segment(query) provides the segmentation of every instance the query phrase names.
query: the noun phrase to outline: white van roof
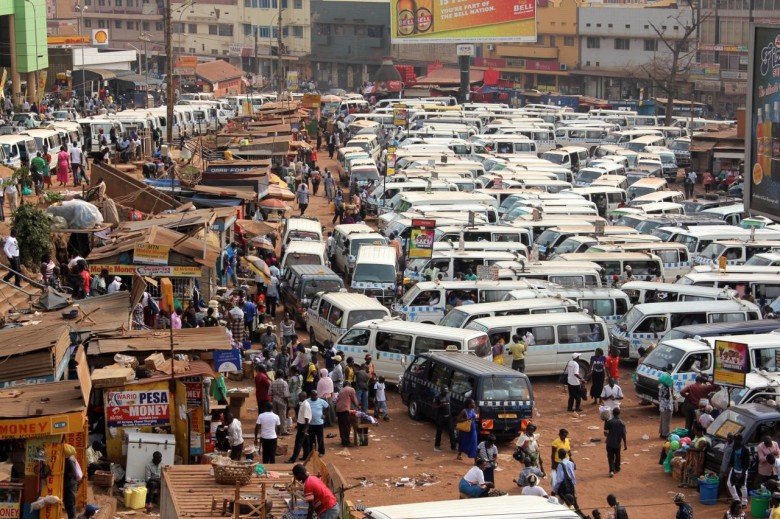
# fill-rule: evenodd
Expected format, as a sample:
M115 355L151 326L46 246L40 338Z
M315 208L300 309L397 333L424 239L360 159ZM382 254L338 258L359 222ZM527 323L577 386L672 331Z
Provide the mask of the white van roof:
M369 508L365 513L366 517L370 519L405 519L413 517L417 519L521 519L578 519L578 515L562 505L550 503L547 499L537 496L503 496L489 499L456 500L393 505Z
M621 290L625 291L630 290L649 290L665 292L672 292L686 295L686 294L725 299L736 297L736 291L722 288L704 287L697 287L675 283L671 283L644 281L630 281L621 285Z
M354 224L341 224L334 226L334 232L339 232L347 235L355 233L370 233L375 232L373 228L365 224L359 223Z
M396 250L393 246L371 245L364 245L359 248L356 263L366 263L389 264L395 266L397 262Z
M310 232L322 233L322 225L317 219L294 217L288 219L285 229L285 233L288 233L293 230L298 230Z
M352 328L377 328L384 331L408 334L424 334L435 338L448 339L455 341L468 340L483 335L483 333L472 330L458 329L429 324L406 321L396 318L387 318L383 319L376 319L365 321L357 324Z
M741 300L716 300L714 301L696 301L693 309L690 301L651 303L645 303L634 305L631 310L635 309L644 315L650 315L670 313L685 313L695 311L699 312L738 311L751 311L760 312L758 306L747 301Z
M367 296L363 294L346 292L330 292L323 294L322 299L327 300L342 307L365 309L377 309L388 310L380 302L373 298Z
M486 331L495 328L508 327L520 324L521 326L568 324L591 324L604 322L601 318L595 315L576 312L571 313L535 314L492 317L478 318L467 325L473 330L482 330Z
M577 305L576 301L563 297L558 297L542 295L532 299L514 300L509 300L494 302L464 305L453 308L469 315L482 312L511 310L526 309L560 307L568 305Z

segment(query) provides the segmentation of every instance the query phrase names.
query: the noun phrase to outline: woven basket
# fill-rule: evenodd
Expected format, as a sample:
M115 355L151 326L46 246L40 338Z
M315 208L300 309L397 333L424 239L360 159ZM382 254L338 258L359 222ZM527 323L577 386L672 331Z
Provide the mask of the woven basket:
M243 485L248 484L254 471L256 463L252 462L234 462L230 464L212 464L216 484L233 485L237 483Z

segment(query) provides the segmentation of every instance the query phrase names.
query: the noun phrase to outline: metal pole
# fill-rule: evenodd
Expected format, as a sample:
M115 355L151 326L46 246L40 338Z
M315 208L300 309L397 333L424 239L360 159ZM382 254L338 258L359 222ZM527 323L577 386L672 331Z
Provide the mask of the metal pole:
M35 102L37 103L40 98L41 100L43 96L42 92L38 93L39 87L39 73L40 69L39 60L38 34L37 27L37 10L35 4L30 0L24 0L31 5L33 9L34 21L35 44L36 52L36 71L35 76L36 86L35 84L36 97ZM28 90L29 92L29 85Z
M174 91L172 82L173 76L172 30L172 18L171 1L165 2L165 42L166 64L166 76L168 80L168 87L166 93L166 116L167 120L166 133L166 140L169 146L169 154L173 138L174 97Z
M278 55L278 70L277 72L278 76L277 80L278 84L278 95L279 97L284 90L283 63L282 54L283 53L282 48L283 45L282 40L282 1L279 0L278 5L278 33L277 37Z

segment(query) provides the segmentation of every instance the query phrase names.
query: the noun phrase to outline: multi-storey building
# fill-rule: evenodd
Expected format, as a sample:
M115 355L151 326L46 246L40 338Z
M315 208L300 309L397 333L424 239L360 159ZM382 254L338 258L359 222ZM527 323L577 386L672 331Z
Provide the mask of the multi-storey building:
M2 0L0 4L0 60L0 66L9 71L12 84L13 101L18 104L22 102L22 80L27 82L27 97L31 100L36 99L38 91L38 79L43 77L37 73L48 68L48 58L46 36L46 4L44 0Z

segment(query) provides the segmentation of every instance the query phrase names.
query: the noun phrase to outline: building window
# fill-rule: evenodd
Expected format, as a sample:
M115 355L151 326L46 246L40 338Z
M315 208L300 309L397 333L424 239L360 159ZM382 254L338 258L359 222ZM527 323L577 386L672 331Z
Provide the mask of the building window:
M188 32L191 34L197 34L197 24L188 24Z
M554 35L550 35L549 38L549 46L552 47L556 47L556 38Z
M282 0L281 5L282 9L287 9L288 7L288 0ZM276 8L276 0L274 0L274 8Z
M115 23L115 28L117 29L121 29L122 27L122 22L120 20L116 20Z
M653 39L645 39L644 42L644 50L647 52L654 52L658 50L658 44L657 40Z
M229 50L223 50L222 52L224 56L230 55L229 54Z
M626 29L630 29L631 28L630 24L626 24L625 27Z
M115 6L120 7L122 6L122 0L115 0Z
M105 28L106 24L105 20L101 20L103 19L99 20L98 21L98 28Z
M128 30L132 30L134 27L134 22L128 21L126 23L126 27ZM175 29L174 28L174 32L177 32ZM176 27L176 24L174 24L174 27ZM182 32L183 31L178 31L178 32ZM181 25L180 23L179 25Z
M233 35L233 25L229 24L220 24L218 27L218 36L232 37Z
M600 48L600 38L596 37L587 37L586 42L586 47L592 49L596 49Z
M260 8L267 9L271 8L270 7L270 0L260 0L259 4Z
M243 33L245 37L248 36L252 36L253 34L253 29L251 24L242 24L243 26Z
M148 22L143 22L142 25L143 30L146 31L150 30L150 23Z
M211 49L211 54L214 55L218 55L218 49Z
M180 22L174 22L172 25L172 32L175 33L179 34L184 33L184 24ZM132 22L127 22L127 26L129 30L132 28Z
M259 26L258 29L258 36L261 38L270 38L271 32L270 27L266 26Z
M92 24L92 21L89 19L85 19L84 22L84 27L89 28L91 28Z
M105 0L98 0L98 6L105 6Z
M155 25L155 30L158 31L162 31L164 30L163 23L159 22L158 21Z
M282 30L282 36L285 38L289 36L289 28L288 26L284 26Z
M365 36L365 26L359 25L355 25L354 28L354 35L357 36Z
M565 36L564 39L564 46L574 46L575 44L575 38L572 36Z
M303 26L293 26L293 37L296 38L303 38L304 36L304 30Z
M616 38L614 42L614 46L615 50L629 50L630 48L630 40L626 38Z
M334 25L334 35L337 36L343 36L345 31L344 30L344 26L342 25Z
M540 34L538 34L537 37L537 44L542 45L544 44L544 35Z
M608 28L612 28L613 26L614 25L610 23L609 25L608 23Z
M293 8L296 9L303 9L303 0L294 0L293 3Z
M92 4L92 0L84 0L84 5L89 6L93 5Z
M327 24L319 23L315 25L317 35L324 36L329 36L330 34L330 24Z
M217 35L218 33L218 25L209 25L209 35Z
M196 49L194 48L189 48L189 52L190 54L194 54L196 53Z
M252 0L244 0L244 4L245 8L251 8L252 6Z

